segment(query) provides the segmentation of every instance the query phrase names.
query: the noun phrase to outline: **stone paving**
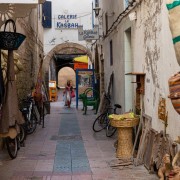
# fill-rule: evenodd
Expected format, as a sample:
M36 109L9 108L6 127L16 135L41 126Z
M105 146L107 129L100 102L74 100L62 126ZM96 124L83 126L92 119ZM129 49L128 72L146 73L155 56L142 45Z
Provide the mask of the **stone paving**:
M94 120L96 116L93 111L89 108L85 116L81 110L81 105L77 111L75 105L75 101L73 101L71 109L63 106L62 98L59 98L58 102L51 102L51 114L45 116L45 129L39 126L34 134L28 136L24 147L20 148L16 159L12 160L9 157L6 150L0 151L0 180L74 180L146 180L154 180L158 179L156 175L151 174L142 166L127 168L122 169L124 170L112 169L108 163L115 159L115 149L113 145L117 137L109 138L105 137L105 132L94 133L92 129L93 120Z

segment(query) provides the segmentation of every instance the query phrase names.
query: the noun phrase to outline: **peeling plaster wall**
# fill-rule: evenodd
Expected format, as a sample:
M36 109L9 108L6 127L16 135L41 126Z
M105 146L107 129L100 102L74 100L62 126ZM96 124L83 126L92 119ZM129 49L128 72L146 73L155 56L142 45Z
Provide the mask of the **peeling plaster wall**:
M179 66L176 60L168 22L168 16L166 7L164 1L160 0L161 1L151 0L153 1L144 0L138 8L137 6L137 22L133 25L135 35L135 39L133 40L134 46L134 71L139 72L146 72L145 87L145 94L144 98L145 112L148 115L152 117L152 124L153 128L159 131L164 129L164 126L161 120L158 119L158 107L159 99L162 95L162 97L166 98L168 115L168 124L167 131L171 136L172 138L176 138L180 132L180 117L173 108L170 100L167 98L169 94L168 80L171 75L179 71Z
M177 62L170 32L168 18L168 14L164 0L144 0L134 9L137 13L137 20L129 21L128 15L122 20L117 29L112 32L103 42L103 48L105 60L104 59L105 71L105 89L107 92L107 89L111 72L114 71L115 76L113 86L113 102L120 103L124 109L125 101L125 96L124 81L125 75L124 71L125 57L124 34L127 29L131 27L132 58L133 64L132 68L134 72L141 72L146 73L145 82L145 91L144 100L145 114L146 114L152 117L152 127L158 131L164 130L164 125L161 120L158 119L158 110L159 98L162 97L166 98L167 109L168 113L168 123L167 132L174 140L180 133L180 117L175 111L169 98L168 97L169 93L168 80L170 76L179 71L179 66ZM113 40L113 57L114 61L113 66L110 66L110 58L109 41ZM104 9L103 12L108 11L108 7L109 1L104 1L102 5ZM117 12L118 8L113 6L116 15L117 14L121 13L122 5ZM105 33L105 22L103 18L103 29ZM135 95L136 84L133 84L134 88L133 91ZM119 7L123 0L118 5ZM135 77L133 77L134 81Z

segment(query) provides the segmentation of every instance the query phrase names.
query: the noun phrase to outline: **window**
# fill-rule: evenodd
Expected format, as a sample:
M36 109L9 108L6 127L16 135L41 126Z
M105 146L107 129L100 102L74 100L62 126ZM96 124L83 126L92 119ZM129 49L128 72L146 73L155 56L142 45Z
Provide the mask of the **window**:
M113 48L112 39L110 42L110 64L112 67L113 63Z

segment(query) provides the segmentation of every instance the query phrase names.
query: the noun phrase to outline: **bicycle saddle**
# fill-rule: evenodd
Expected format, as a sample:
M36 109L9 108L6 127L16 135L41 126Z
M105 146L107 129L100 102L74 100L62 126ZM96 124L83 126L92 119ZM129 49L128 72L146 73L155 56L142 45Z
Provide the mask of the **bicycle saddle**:
M114 104L115 107L118 108L122 108L122 106L118 104Z

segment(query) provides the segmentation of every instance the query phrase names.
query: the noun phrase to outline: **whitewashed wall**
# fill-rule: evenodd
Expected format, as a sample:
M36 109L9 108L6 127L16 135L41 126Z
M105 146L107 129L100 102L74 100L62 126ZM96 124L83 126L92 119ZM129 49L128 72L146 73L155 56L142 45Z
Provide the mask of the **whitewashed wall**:
M149 2L143 1L141 7L138 11L137 21L133 27L135 35L134 44L134 70L140 72L144 72L146 73L144 102L145 106L145 113L152 117L152 124L153 128L159 131L164 130L164 126L161 120L158 119L158 105L160 97L166 98L168 115L168 122L167 133L170 134L173 139L177 138L178 135L180 135L180 116L176 112L172 106L170 99L168 97L169 93L168 80L171 75L179 71L179 66L176 60L175 54L172 41L171 33L170 33L167 10L164 1L154 1Z
M76 29L55 29L55 15L68 14L75 14L78 16L77 20L80 26L82 24L84 29L92 29L92 0L84 0L86 1L78 0L51 0L52 2L52 28L50 28L44 29L44 50L46 55L53 47L54 47L59 44L66 42L71 42L78 43L86 47L87 43L84 41L78 41L78 30ZM52 43L50 42L54 39L55 39Z
M168 122L167 133L170 134L171 138L176 139L180 134L180 115L177 114L168 98L169 93L168 80L171 75L179 71L179 66L176 60L173 44L171 39L171 35L168 22L168 16L166 7L164 1L160 1L154 0L150 1L142 0L142 4L136 7L137 16L137 20L130 22L128 16L124 18L116 30L108 37L103 41L104 54L105 58L105 79L106 91L107 88L111 71L114 71L115 75L115 79L113 89L113 94L115 103L120 103L125 107L125 102L124 95L125 97L124 81L125 77L124 73L125 55L124 34L127 29L131 27L132 54L132 58L131 56L133 62L132 71L137 72L142 72L146 73L145 84L145 94L144 98L145 112L148 115L152 117L152 127L158 131L164 130L164 126L161 120L158 119L158 107L159 99L162 95L166 99L168 115ZM109 67L109 42L112 38L113 42L113 47L114 65ZM119 7L113 5L112 9L114 9L115 15L123 11L118 12L118 9L122 9L122 6L118 8ZM104 12L108 11L108 1L104 1L103 8ZM134 83L134 95L136 85Z

